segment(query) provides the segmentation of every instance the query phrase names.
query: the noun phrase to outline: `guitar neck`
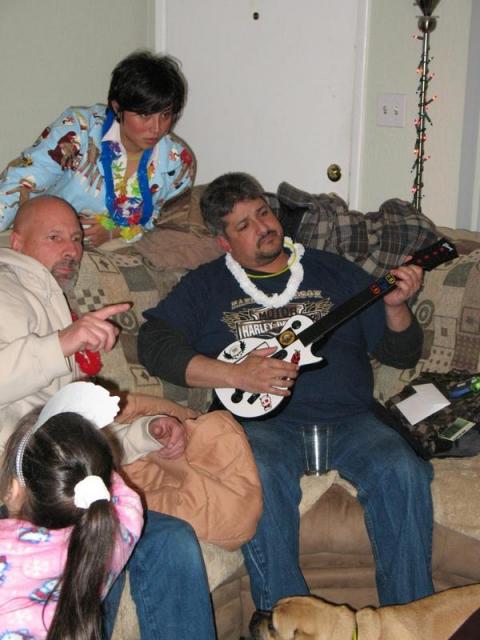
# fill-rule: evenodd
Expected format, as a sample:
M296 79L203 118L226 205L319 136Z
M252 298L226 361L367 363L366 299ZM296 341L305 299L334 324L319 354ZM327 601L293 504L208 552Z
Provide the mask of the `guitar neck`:
M340 305L332 311L299 334L298 338L305 347L318 340L360 311L395 288L397 279L392 273L388 272L373 283L366 289ZM455 246L444 237L432 245L415 253L413 257L403 265L415 264L428 271L458 256Z
M386 275L376 281L366 289L329 312L328 315L313 324L298 335L299 339L305 347L323 337L342 323L396 287L396 278L389 271Z

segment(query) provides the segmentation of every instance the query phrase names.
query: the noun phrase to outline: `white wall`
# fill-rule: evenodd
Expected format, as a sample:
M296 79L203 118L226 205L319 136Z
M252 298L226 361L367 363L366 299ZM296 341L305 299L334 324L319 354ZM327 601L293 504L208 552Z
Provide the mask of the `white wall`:
M393 0L371 0L369 26L365 135L362 148L362 161L360 196L360 209L364 211L375 210L383 200L395 196L410 200L414 175L410 171L414 161L413 151L416 137L413 122L417 112L417 95L418 79L416 69L420 61L422 42L413 39L413 34L418 33L416 16L421 12L412 2ZM432 156L424 168L424 197L422 201L422 211L440 225L457 226L457 220L463 119L465 104L470 25L472 0L441 1L437 7L438 23L430 38L430 70L436 73L428 89L429 97L438 93L438 98L429 108L433 126L427 128L426 152ZM377 95L385 92L407 94L407 126L403 128L378 127L375 122ZM468 145L472 141L467 139L464 144ZM463 227L468 221L462 220Z
M459 186L457 216L458 226L474 229L480 229L480 75L478 71L478 65L480 58L480 4L478 0L473 2L470 26L469 51L467 74L466 96L463 123L461 163L459 169Z
M2 62L2 91L0 103L0 169L36 138L40 131L67 106L105 100L111 69L126 54L137 47L153 45L153 7L162 5L164 0L62 0L0 0L0 58ZM428 132L427 151L432 157L425 165L423 210L438 224L479 228L480 186L480 144L478 138L478 108L472 117L464 98L469 87L467 74L478 74L475 45L480 35L477 0L441 0L437 8L438 24L431 37L431 70L437 74L429 89L440 97L430 108L433 125ZM359 189L359 208L363 211L376 210L383 200L396 196L411 200L413 152L415 137L413 122L416 113L417 65L420 59L421 43L411 37L416 32L416 16L419 12L411 0L370 0L365 125L361 153L361 177ZM377 95L384 92L407 94L407 126L402 129L376 127L375 112ZM465 195L465 175L468 170L472 192ZM474 118L465 132L463 128L464 114ZM472 100L479 100L478 89ZM470 42L470 30L476 28Z
M412 0L369 0L368 31L364 115L361 123L360 166L357 195L351 205L365 212L376 210L384 200L397 196L411 202L414 174L411 170L415 159L413 152L416 136L413 122L418 112L417 91L419 80L416 70L420 60L423 43L412 36L418 34L417 17L421 12ZM429 107L433 125L427 129L426 153L431 156L424 168L422 210L440 225L474 227L478 224L478 216L471 212L471 200L478 201L480 160L474 166L466 161L466 157L480 158L480 145L462 129L466 111L467 73L476 74L475 53L470 46L470 35L473 0L442 0L437 7L438 25L431 35L430 68L436 78L430 83L429 95L438 94L438 100ZM157 0L157 22L160 26L156 45L160 48L165 40L169 51L169 29L184 31L189 22L189 8L192 0ZM406 123L403 128L378 127L376 123L377 96L382 93L405 93L407 102ZM200 135L205 122L187 107L186 119L179 122L179 131L188 124L190 132ZM299 65L297 86L308 86L309 78L318 64L307 60L304 66ZM173 28L159 22L163 10L167 12L174 6L178 25ZM207 11L196 16L194 28L202 32L202 24L209 33L211 15ZM471 173L469 193L465 195L465 186L460 181L466 170L460 168L467 163ZM238 0L239 4L253 9L265 6L261 0ZM294 169L286 165L283 179L305 188L293 179ZM478 111L472 115L468 131L478 128ZM325 185L319 177L317 191L335 190L335 185ZM294 6L300 12L306 5L300 0ZM248 42L233 42L231 46L248 46ZM282 51L279 46L278 62L282 65ZM322 8L329 4L326 0L318 0ZM224 124L229 122L229 114L224 114ZM221 51L218 57L218 65L222 63ZM463 193L465 203L458 202ZM480 37L480 29L472 41ZM473 60L469 72L468 61ZM318 37L323 37L319 26Z
M153 44L153 1L147 0L0 0L0 54L2 83L0 105L0 170L24 148L33 142L45 126L58 116L69 105L88 105L97 102L105 102L111 71L117 62L134 49Z

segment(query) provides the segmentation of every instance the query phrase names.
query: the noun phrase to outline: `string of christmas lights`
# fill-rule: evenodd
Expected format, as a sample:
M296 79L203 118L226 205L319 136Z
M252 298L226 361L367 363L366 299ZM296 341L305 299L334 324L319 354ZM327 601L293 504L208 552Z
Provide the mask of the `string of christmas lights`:
M438 98L437 94L428 99L428 91L430 83L436 75L430 71L429 64L434 59L430 57L430 34L436 27L436 18L432 14L440 0L417 0L416 3L424 14L418 18L418 25L421 35L415 34L414 38L423 42L421 58L417 70L419 77L419 83L416 92L418 96L418 113L414 123L416 134L416 139L414 151L415 159L411 171L415 173L413 185L411 190L413 194L413 204L420 213L421 211L421 201L423 197L423 179L424 165L431 158L425 151L425 143L427 139L426 130L427 124L431 126L433 122L428 112L430 104Z

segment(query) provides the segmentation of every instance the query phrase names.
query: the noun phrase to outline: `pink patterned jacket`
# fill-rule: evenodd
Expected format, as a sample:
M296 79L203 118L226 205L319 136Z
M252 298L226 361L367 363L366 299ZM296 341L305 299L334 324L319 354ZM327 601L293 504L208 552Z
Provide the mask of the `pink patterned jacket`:
M18 519L0 519L0 640L40 640L45 638L55 610L58 594L56 587L58 579L62 574L66 560L71 527L57 530L46 529ZM140 535L143 524L143 511L139 496L125 484L118 474L114 473L111 488L112 499L120 525L120 534L115 547L111 570L105 592L127 562ZM46 599L53 594L46 605Z

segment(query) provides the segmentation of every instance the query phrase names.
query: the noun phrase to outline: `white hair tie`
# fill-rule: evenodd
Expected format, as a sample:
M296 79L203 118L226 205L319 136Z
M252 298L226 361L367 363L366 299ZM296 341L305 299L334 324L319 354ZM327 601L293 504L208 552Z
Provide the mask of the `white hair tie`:
M102 500L106 500L109 501L111 496L102 478L96 475L89 475L77 483L74 488L74 503L77 508L84 509L88 509L92 503Z

